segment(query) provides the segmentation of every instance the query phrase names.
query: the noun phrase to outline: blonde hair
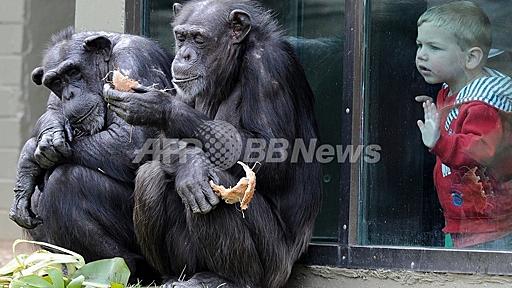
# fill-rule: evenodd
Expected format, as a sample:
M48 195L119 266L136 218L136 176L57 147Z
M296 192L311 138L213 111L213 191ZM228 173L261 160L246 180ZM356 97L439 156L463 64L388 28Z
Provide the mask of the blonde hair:
M484 53L484 59L486 59L492 44L492 36L490 20L483 10L475 4L469 1L457 1L441 5L432 7L425 11L420 17L417 22L418 27L424 23L428 23L452 33L457 40L458 46L462 49L468 49L472 47L478 47L482 49Z

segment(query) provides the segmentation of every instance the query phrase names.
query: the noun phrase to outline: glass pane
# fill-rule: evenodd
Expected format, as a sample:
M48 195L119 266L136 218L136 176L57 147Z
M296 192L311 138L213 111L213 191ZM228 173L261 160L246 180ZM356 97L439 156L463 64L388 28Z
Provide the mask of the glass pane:
M277 19L282 26L294 47L303 65L310 84L316 97L316 104L317 118L320 128L320 136L322 143L335 145L340 143L341 133L341 104L343 76L342 68L344 29L344 0L328 0L272 1L261 1L264 6L274 11ZM338 204L339 198L340 164L334 161L323 165L323 179L324 201L321 213L318 219L314 235L317 240L328 241L337 241L339 211ZM170 20L172 1L151 0L146 2L145 11L145 34L160 41L165 47L171 47L172 43L170 28Z
M429 29L418 37L417 19L428 7L449 2L436 0L382 1L368 1L367 14L368 34L366 38L368 50L365 70L364 139L365 144L376 144L381 146L379 163L362 163L359 239L360 244L442 247L475 248L477 244L484 242L493 244L477 247L485 249L512 249L512 221L502 219L512 219L512 190L507 186L509 182L507 159L511 156L509 138L508 103L512 88L505 75L499 76L504 93L497 93L493 98L505 103L498 108L495 100L485 100L481 92L472 93L476 98L468 99L469 91L479 83L490 83L495 80L492 70L470 74L479 69L459 65L450 65L444 58L440 66L430 66L439 54L433 49L448 50L447 46L435 47L436 43L440 42L446 45L459 43L447 27L457 27L446 24L440 28L434 25L421 27L433 27L443 31L429 34ZM511 61L512 41L510 35L512 5L507 1L488 1L475 1L488 15L492 23L493 44L487 66L509 74L512 68ZM432 152L424 145L421 134L416 122L425 118L422 106L413 99L419 95L429 95L441 105L439 130L441 135ZM444 67L457 72L453 79L438 73L437 67ZM419 41L418 52L422 75L416 69L417 36ZM447 93L452 88L453 95L437 96L440 89ZM477 178L471 178L471 171L476 171ZM474 191L481 183L483 188L476 193ZM449 82L448 88L441 86L443 82ZM433 179L434 168L436 172L436 186ZM440 35L450 35L445 38L439 39ZM474 110L471 103L479 106ZM439 163L435 166L437 154ZM450 119L445 127L448 114ZM460 47L457 53L463 53Z

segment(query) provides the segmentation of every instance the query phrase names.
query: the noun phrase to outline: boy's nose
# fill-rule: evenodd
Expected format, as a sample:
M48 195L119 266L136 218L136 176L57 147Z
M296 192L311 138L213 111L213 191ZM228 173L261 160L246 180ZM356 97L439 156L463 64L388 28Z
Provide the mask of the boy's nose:
M419 49L418 50L416 54L416 59L421 60L426 60L427 58L427 54L423 52Z
M423 48L421 47L417 49L416 58L416 59L425 60L427 59L427 54L425 53L425 49L421 49Z

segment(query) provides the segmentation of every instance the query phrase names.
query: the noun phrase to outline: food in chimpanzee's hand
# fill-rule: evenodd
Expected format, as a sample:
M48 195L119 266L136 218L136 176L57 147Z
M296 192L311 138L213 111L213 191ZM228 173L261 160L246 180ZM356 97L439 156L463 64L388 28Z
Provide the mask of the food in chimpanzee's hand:
M124 75L117 69L113 71L113 84L115 89L119 91L126 92L133 92L133 89L139 86L140 86L139 82L130 78Z
M246 177L241 178L235 186L231 188L226 188L222 185L217 185L210 179L210 185L215 193L223 199L227 204L232 204L240 202L241 208L242 210L246 210L248 206L254 195L256 183L256 176L253 170L243 162L238 161L237 163L241 165L246 173Z

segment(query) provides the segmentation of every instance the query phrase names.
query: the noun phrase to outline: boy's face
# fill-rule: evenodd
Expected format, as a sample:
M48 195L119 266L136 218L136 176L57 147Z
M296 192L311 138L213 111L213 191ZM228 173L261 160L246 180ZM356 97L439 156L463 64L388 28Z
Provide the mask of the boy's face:
M455 37L449 32L432 24L427 22L418 27L416 62L416 67L427 83L434 84L446 82L450 87L459 86L465 80L464 74L465 63L464 65L465 53L458 45Z

